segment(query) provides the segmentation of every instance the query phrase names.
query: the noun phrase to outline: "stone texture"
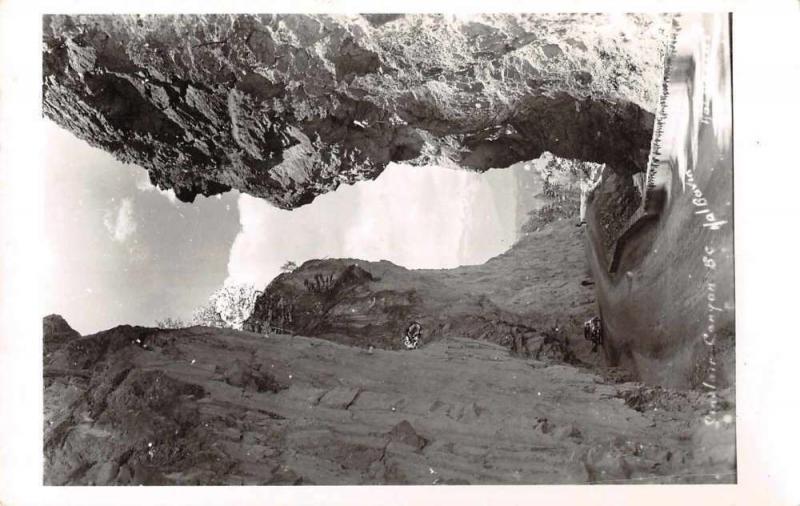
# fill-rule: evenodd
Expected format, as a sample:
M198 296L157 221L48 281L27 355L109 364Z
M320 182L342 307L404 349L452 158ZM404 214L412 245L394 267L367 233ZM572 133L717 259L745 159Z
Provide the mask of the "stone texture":
M733 166L730 75L729 19L723 15L684 14L678 18L674 52L662 90L663 112L658 120L664 134L655 136L647 185L643 203L631 177L607 173L596 192L587 212L587 250L606 338L604 346L610 364L619 364L635 372L641 380L654 385L705 389L732 386L735 382L735 344ZM701 49L712 40L718 49L704 57ZM713 72L721 86L712 86L708 76Z
M86 140L150 171L152 181L186 199L236 188L292 209L343 183L377 176L389 160L452 164L479 170L537 156L542 150L608 164L588 217L587 234L571 225L569 212L539 219L512 250L482 265L439 271L411 271L389 264L346 259L311 261L267 286L247 327L260 333L201 328L163 330L124 326L83 338L70 332L62 318L45 320L45 340L67 336L45 352L45 483L62 484L674 483L735 482L734 392L729 381L720 381L714 396L630 383L626 374L584 367L590 356L578 333L583 319L594 312L594 285L606 327L606 351L612 364L629 360L633 371L654 384L686 386L707 378L694 322L703 322L709 295L686 279L705 280L701 258L706 246L718 250L720 301L732 290L732 234L697 228L687 192L674 192L658 227L643 228L619 260L619 273L608 273L608 253L639 200L629 176L646 163L656 91L666 24L661 18L630 17L623 32L600 16L481 16L468 19L384 15L358 16L45 17L45 114ZM729 152L714 146L709 125L695 137L705 150L697 163L716 163L721 170L697 173L695 181L722 203L730 193ZM715 336L728 359L715 374L732 376L732 321L718 320ZM423 346L415 351L395 350L410 319L423 324ZM585 284L584 239L595 284ZM565 363L574 349L579 367ZM674 171L673 190L685 181ZM718 422L703 423L712 410Z
M290 273L283 273L273 280L256 300L252 314L244 325L245 330L263 333L287 333L318 337L365 348L401 349L403 336L413 321L422 326L421 347L447 336L457 335L501 344L524 356L537 354L542 360L562 362L574 360L574 353L588 361L591 356L582 334L582 323L594 313L594 293L580 283L587 277L581 230L574 226L575 212L566 217L541 226L539 230L524 234L511 250L480 265L438 270L407 269L387 261L373 262L355 259L331 259L307 261Z
M43 320L43 339L45 354L49 353L66 343L77 338L81 337L79 333L73 329L71 327L62 316L55 314L46 316Z
M731 482L734 478L734 424L707 427L702 421L708 401L697 392L651 391L638 384L608 382L586 369L545 363L513 355L496 344L450 336L416 351L365 350L315 338L259 335L240 331L195 327L176 331L120 327L72 342L45 361L45 372L69 359L78 347L105 350L81 366L92 376L59 376L45 387L44 468L46 484L172 485L271 484L483 484L695 482ZM277 391L257 391L229 384L223 371L244 365L251 370L267 370L287 387ZM356 392L346 406L315 403L315 397L343 399ZM135 344L144 334L148 349ZM732 402L731 391L720 394Z
M607 163L621 173L639 172L645 168L653 125L653 117L669 22L667 17L639 15L611 19L601 14L536 14L457 17L440 15L355 16L325 15L44 16L43 109L46 116L91 144L149 170L151 181L162 189L173 188L179 199L191 202L197 194L212 195L234 188L287 209L302 205L340 185L377 177L389 161L446 165L481 170L533 159L546 150L560 156Z

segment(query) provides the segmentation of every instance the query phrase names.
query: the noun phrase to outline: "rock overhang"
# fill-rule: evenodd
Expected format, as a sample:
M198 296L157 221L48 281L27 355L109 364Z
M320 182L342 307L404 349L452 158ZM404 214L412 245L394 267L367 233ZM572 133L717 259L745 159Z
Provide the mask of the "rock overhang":
M149 170L151 181L162 189L173 188L181 201L237 189L291 210L340 185L377 177L388 163L400 161L417 165L454 165L480 171L535 158L546 150L563 157L606 163L625 174L645 168L653 124L653 112L669 24L666 16L627 16L623 24L597 29L603 15L483 15L466 18L438 15L397 15L388 17L315 15L44 16L44 114L89 143Z

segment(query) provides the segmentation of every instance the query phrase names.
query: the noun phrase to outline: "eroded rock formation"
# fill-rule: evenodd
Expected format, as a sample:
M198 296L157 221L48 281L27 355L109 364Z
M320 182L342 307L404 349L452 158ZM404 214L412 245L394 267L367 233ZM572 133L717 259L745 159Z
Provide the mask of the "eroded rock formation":
M732 359L732 310L723 318L707 308L732 296L732 231L707 227L697 217L696 190L717 203L706 206L720 222L730 219L730 151L712 143L720 138L713 120L677 141L660 218L633 229L647 195L630 176L646 168L668 24L660 17L630 16L621 28L601 16L479 16L467 19L382 15L378 16L249 16L151 17L55 16L45 17L44 110L49 117L87 141L148 169L153 182L186 200L235 188L292 209L341 184L376 177L389 161L448 164L479 170L537 157L542 151L606 164L602 182L591 200L586 230L574 227L574 201L535 216L514 248L482 265L430 272L350 259L311 261L275 279L260 298L246 332L196 327L172 331L124 326L82 338L61 319L50 317L45 321L45 482L53 484L215 484L734 482L735 476L732 370L714 362L720 352ZM595 314L595 293L603 318L610 363L625 362L648 382L685 387L709 380L709 362L719 377L712 394L645 386L587 369L589 345L581 340L582 320ZM412 321L423 326L423 345L414 351L400 351L403 332ZM556 348L545 331L558 326L568 338L579 367L564 364L566 339ZM713 314L717 348L707 349L699 332ZM681 166L695 139L706 151ZM588 280L586 250L594 280Z
M368 350L319 339L197 327L175 330L123 326L71 341L45 360L44 467L46 484L105 485L426 484L681 483L734 481L735 447L729 443L735 426L709 427L701 421L708 408L702 393L647 388L637 384L607 381L586 370L509 354L504 348L488 342L449 337L414 351ZM721 394L730 412L730 390Z
M532 213L526 228L537 226L539 230L524 234L511 250L480 265L441 270L407 269L387 261L373 262L355 259L309 260L293 271L276 277L257 299L253 313L244 325L245 330L267 334L286 333L318 337L364 348L403 349L402 339L409 326L415 322L422 326L422 347L448 336L459 336L501 344L520 354L544 358L553 351L557 362L575 362L576 354L590 360L582 334L582 322L594 314L594 295L592 287L584 283L588 278L582 247L582 231L575 227L576 209L571 205L565 217L554 217L548 208Z
M44 336L43 345L45 356L67 343L77 338L81 337L79 333L73 329L61 315L55 314L47 315L43 320L43 334Z
M632 179L607 171L588 212L587 249L597 292L598 303L608 339L604 347L612 364L624 364L646 382L656 385L711 390L734 385L735 374L733 192L729 26L725 15L681 15L672 45L674 50L663 87L659 134L656 138L642 197Z
M668 23L666 17L638 15L612 20L606 15L534 15L426 16L231 15L167 16L44 16L44 114L77 136L149 171L151 182L187 201L235 188L284 208L295 208L342 184L377 177L389 161L457 166L480 171L536 158L545 150L564 157L607 163L622 174L644 170L647 158L661 70Z

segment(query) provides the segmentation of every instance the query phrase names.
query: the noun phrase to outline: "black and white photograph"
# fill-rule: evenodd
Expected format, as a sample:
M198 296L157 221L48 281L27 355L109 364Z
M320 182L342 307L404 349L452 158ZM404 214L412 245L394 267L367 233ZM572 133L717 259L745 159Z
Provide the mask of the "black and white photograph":
M466 494L482 485L570 485L599 490L608 485L737 485L743 463L736 451L754 439L740 427L737 365L747 358L737 346L738 323L742 293L734 174L755 169L734 159L736 23L739 13L728 11L620 12L491 12L403 12L271 12L254 5L251 13L80 13L40 13L37 101L38 212L43 238L36 249L38 338L33 402L42 416L26 423L41 434L34 455L43 489L102 490L110 486L164 490L172 486L279 491L337 486L436 486ZM769 338L747 334L749 344Z
M50 298L44 323L44 483L55 485L127 485L699 483L735 483L735 361L729 16L722 14L627 15L527 14L465 16L382 14L352 16L299 15L49 16L43 17L43 112L48 121L46 200Z

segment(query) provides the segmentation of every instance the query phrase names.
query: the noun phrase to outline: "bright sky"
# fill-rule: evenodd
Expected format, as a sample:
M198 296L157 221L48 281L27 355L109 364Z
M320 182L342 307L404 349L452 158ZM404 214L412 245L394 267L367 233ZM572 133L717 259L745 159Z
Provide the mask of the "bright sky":
M91 333L120 324L149 324L166 316L187 315L222 284L227 275L226 261L231 245L238 231L237 193L226 194L220 199L198 197L194 204L180 203L171 193L164 195L150 185L145 169L120 163L104 151L94 148L47 121L46 186L46 233L49 240L49 285L45 291L47 312L60 313L80 333Z
M449 268L470 264L479 264L507 250L516 240L516 192L515 173L509 170L493 170L483 175L460 170L391 164L377 180L361 182L318 197L313 204L290 211L280 210L259 199L244 195L239 198L239 210L242 229L234 242L228 265L231 282L253 282L263 286L279 273L281 266L289 259L300 264L307 259L329 257L358 258L375 261L384 259L409 268Z
M529 188L534 179L532 167L520 164L509 170L492 170L482 174L452 169L390 165L377 180L358 183L318 197L313 203L292 211L280 210L259 199L233 192L210 198L198 197L192 205L177 201L171 191L163 192L150 185L145 169L117 162L112 156L81 141L47 121L46 188L47 193L48 285L45 291L47 313L59 313L83 335L121 324L149 325L167 316L186 318L225 282L250 283L263 289L288 259L299 263L312 258L352 257L373 260L385 259L410 268L444 268L481 263L507 250L514 243L522 213L531 207Z

